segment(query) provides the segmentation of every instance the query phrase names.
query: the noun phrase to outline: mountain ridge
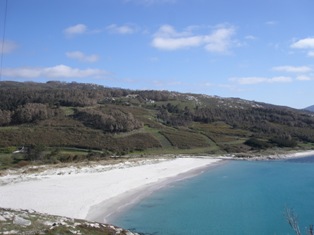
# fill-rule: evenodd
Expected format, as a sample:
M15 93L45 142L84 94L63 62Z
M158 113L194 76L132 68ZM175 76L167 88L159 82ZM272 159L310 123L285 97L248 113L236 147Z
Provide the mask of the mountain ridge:
M0 151L7 156L7 164L26 164L30 161L57 162L78 161L84 159L96 159L110 156L133 155L144 155L173 153L178 154L225 154L244 153L287 148L304 150L313 148L314 143L314 118L312 114L304 110L236 98L226 98L201 94L183 93L167 91L145 90L134 90L115 88L110 88L94 84L70 83L55 81L44 83L25 82L25 83L2 81L0 87ZM25 153L18 155L10 155L20 146L25 146ZM3 162L1 167L7 167Z

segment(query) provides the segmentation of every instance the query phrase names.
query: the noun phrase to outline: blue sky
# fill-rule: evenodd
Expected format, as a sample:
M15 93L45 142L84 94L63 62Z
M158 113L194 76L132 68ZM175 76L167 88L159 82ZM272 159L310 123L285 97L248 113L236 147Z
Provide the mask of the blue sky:
M297 108L303 108L314 104L314 26L314 0L143 0L8 0L5 35L4 28L5 0L0 0L0 37L5 36L5 41L0 43L0 47L3 52L1 80L45 82L51 80L84 82L100 84L105 86L135 89L148 89L198 93L228 97L235 97Z

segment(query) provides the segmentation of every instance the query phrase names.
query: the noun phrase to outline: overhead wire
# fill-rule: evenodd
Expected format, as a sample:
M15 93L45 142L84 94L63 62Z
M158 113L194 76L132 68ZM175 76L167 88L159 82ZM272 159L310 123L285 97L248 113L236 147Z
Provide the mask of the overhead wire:
M3 65L4 54L5 44L6 30L7 18L8 4L8 0L5 0L4 17L3 28L3 32L1 44L1 49L0 66L0 81L2 81Z

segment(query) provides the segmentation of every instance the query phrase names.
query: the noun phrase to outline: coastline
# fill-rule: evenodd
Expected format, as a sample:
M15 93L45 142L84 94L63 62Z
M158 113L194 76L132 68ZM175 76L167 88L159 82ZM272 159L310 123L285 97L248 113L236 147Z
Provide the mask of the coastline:
M18 181L14 179L10 181L10 176L6 176L0 177L0 181L6 181L6 184L0 184L0 207L19 209L31 209L39 212L81 219L90 219L95 218L96 220L100 216L106 217L120 209L124 202L131 202L129 198L140 198L146 195L147 192L156 190L166 184L203 171L204 167L207 167L222 160L205 157L185 157L187 158L161 159L157 161L144 161L140 164L135 166L127 162L104 171L88 172L85 171L68 174L73 171L64 169L63 174L59 174L58 170L49 174L34 174L31 176L20 176L26 179Z
M101 223L109 222L132 205L163 187L165 187L176 181L180 180L200 174L208 168L221 164L226 160L280 160L298 158L309 156L314 156L314 150L300 152L296 151L262 156L258 155L252 158L242 158L231 156L179 156L175 158L171 157L130 160L131 159L122 159L116 164L103 165L98 163L91 165L70 166L57 168L49 168L44 171L37 171L34 167L34 173L23 173L25 169L11 174L4 175L0 176L0 207L18 209L29 209L44 213L55 215L65 216L73 218L93 220Z
M218 157L218 159L227 160L239 160L256 161L275 160L281 160L297 158L301 158L310 156L314 156L314 150L301 151L297 151L295 150L293 151L289 151L283 152L279 151L278 153L274 152L273 152L269 154L257 152L255 153L247 153L233 154L225 156Z
M152 183L144 185L132 190L130 190L113 198L111 198L91 207L86 218L88 220L94 221L102 223L110 223L122 213L127 210L135 204L139 202L143 199L149 196L155 192L176 182L197 176L210 169L225 163L225 160L216 159L217 161L210 162L209 164L195 168L185 172L176 175L161 179L157 182Z

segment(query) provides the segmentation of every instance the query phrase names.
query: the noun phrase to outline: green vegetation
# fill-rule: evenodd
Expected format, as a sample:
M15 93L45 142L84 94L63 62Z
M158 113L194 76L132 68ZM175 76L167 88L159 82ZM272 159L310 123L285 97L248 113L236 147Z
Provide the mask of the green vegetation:
M161 130L160 133L165 136L166 139L170 142L172 146L181 149L185 149L202 147L206 147L210 146L210 143L207 137L198 133L193 132L187 129L181 129L177 128L179 129L169 129Z
M290 108L232 98L224 98L164 91L134 91L122 89L115 89L91 84L65 83L53 81L45 83L34 83L0 82L0 170L13 166L19 167L31 163L52 163L106 158L110 156L141 154L191 153L196 154L253 153L281 148L286 149L311 149L314 145L314 118L311 113ZM23 152L17 153L12 153L22 146L26 147ZM72 148L76 151L65 150Z

